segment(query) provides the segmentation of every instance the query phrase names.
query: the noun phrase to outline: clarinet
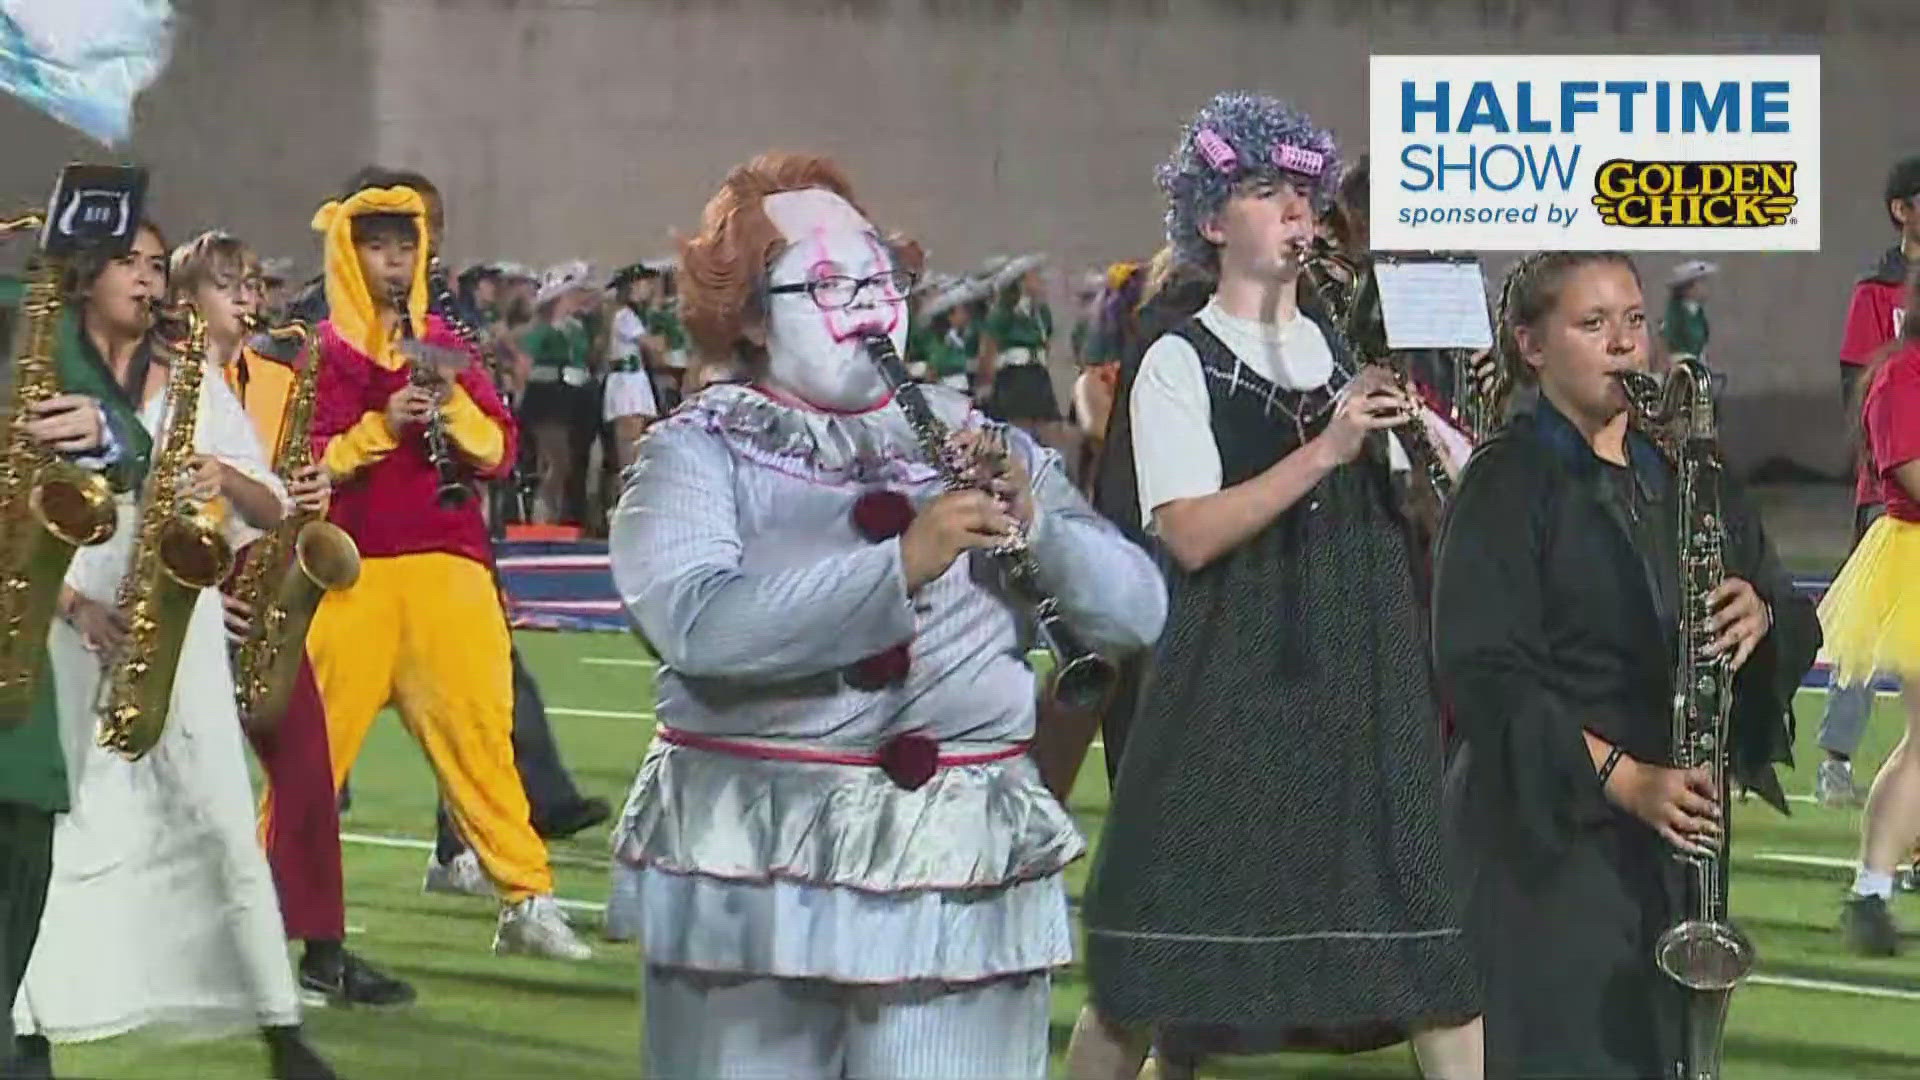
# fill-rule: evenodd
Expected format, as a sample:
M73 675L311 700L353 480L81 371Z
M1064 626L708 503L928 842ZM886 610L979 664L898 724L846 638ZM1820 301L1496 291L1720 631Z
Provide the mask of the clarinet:
M1041 640L1055 661L1050 694L1064 706L1074 712L1091 712L1103 706L1117 678L1116 666L1083 643L1061 615L1057 600L1039 585L1038 570L1023 536L1015 536L992 551L1015 595L1030 607ZM862 339L869 355L894 393L924 450L949 491L973 488L954 459L949 430L936 416L924 395L923 386L912 379L889 336L869 334Z
M511 415L517 415L519 402L500 363L500 352L495 338L463 319L439 255L429 257L428 271L429 307L446 321L455 333L482 357L504 408ZM532 521L533 483L530 464L531 440L522 439L516 460L505 480L490 487L495 504L492 520L495 530L501 530L509 519L520 524Z
M471 494L460 474L460 466L453 452L443 416L437 403L426 424L427 455L438 476L436 503L443 508L454 508L465 504ZM439 379L431 365L416 359L412 365L411 381L415 386L434 389L437 395ZM394 303L399 315L402 344L415 341L404 288L395 292Z

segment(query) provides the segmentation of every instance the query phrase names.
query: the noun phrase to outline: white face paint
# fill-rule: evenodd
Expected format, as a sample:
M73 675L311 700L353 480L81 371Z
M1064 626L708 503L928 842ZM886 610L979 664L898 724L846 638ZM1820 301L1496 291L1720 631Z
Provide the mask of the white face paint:
M904 351L907 322L905 299L888 299L885 290L876 284L863 287L850 306L836 310L821 309L805 291L770 295L767 320L768 382L803 401L824 409L848 411L870 408L886 398L887 386L861 344L861 337L879 331L892 339L896 349ZM765 212L789 244L768 270L770 286L799 285L836 275L860 280L894 270L892 257L872 224L842 198L819 188L773 194L764 201Z

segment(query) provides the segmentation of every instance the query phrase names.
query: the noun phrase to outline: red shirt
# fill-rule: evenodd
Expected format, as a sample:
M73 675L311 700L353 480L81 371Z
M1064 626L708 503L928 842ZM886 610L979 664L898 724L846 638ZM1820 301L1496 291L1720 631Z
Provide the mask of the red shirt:
M1907 266L1901 248L1896 245L1884 254L1879 264L1855 285L1848 309L1840 352L1841 364L1852 367L1868 366L1887 344L1899 336L1904 318L1902 300ZM1856 505L1866 506L1878 503L1878 481L1864 470L1856 479Z
M1871 469L1863 479L1874 483L1875 501L1885 503L1888 515L1901 521L1920 522L1920 502L1892 474L1897 467L1920 459L1920 343L1908 344L1885 362L1876 373L1865 398L1864 419Z
M1900 281L1887 282L1876 278L1859 281L1854 289L1848 310L1840 353L1841 364L1858 367L1870 364L1878 351L1899 334L1904 316L1901 304L1904 283Z
M434 501L439 476L427 456L423 430L403 430L395 448L334 487L329 519L351 535L366 558L432 552L456 554L491 566L492 550L479 493L459 507L443 508ZM317 381L312 436L316 455L324 455L328 441L358 424L367 413L383 414L389 397L409 380L408 368L385 369L337 334L329 321L321 323L321 368ZM458 382L482 412L501 427L505 449L497 465L484 471L462 456L460 460L468 474L487 481L508 474L515 459L518 429L479 362L459 374ZM430 316L423 340L431 344L467 348L438 316Z

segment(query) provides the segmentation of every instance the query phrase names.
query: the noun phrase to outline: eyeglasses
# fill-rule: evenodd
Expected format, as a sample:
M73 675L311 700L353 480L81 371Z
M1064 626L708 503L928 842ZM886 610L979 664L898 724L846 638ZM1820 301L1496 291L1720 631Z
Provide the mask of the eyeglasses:
M851 306L864 290L870 287L876 289L882 301L900 301L910 294L919 277L911 270L895 270L863 278L840 275L827 276L804 282L771 287L767 291L771 295L806 293L823 310L838 310Z

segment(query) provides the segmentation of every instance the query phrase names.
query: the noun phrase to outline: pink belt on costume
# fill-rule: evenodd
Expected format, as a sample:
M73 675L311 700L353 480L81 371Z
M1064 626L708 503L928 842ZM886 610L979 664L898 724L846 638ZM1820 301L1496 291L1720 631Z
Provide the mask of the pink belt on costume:
M896 785L907 791L921 788L939 769L1009 760L1027 754L1032 743L1025 741L994 750L954 754L941 754L938 741L916 732L905 733L891 738L872 753L773 745L765 741L701 734L663 725L658 728L657 736L671 745L753 759L873 767L881 768Z

